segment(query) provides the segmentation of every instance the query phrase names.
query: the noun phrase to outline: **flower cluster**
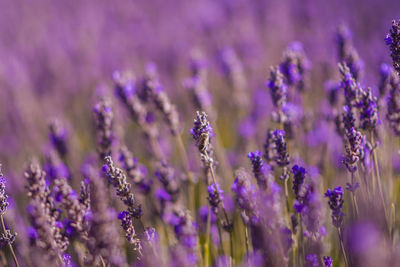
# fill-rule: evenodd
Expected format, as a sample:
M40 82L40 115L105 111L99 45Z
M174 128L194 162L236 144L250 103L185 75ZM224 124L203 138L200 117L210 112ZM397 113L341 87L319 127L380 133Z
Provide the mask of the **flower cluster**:
M400 76L400 20L397 21L395 20L392 21L392 26L390 30L385 39L386 45L388 45L390 49L393 63L393 66L395 69L399 74Z
M104 99L97 103L93 109L95 116L96 120L96 124L98 136L98 150L100 159L103 160L107 156L111 156L111 147L114 139L113 128L113 120L114 116L109 101Z
M342 226L343 222L344 213L342 211L344 202L343 198L344 192L343 188L339 186L340 187L336 187L332 190L328 189L324 196L328 198L328 203L331 210L332 214L331 216L333 225L338 228Z
M104 160L106 164L101 168L106 175L110 184L115 188L117 194L126 206L128 209L128 211L133 218L140 218L142 215L142 209L140 204L136 200L133 193L131 193L131 185L126 180L126 176L121 169L115 167L111 157L107 156Z

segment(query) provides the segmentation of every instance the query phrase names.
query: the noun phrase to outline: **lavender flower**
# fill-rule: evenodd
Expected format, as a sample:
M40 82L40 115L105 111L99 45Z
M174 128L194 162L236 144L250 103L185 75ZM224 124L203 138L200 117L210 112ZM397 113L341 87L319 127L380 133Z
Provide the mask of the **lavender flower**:
M268 166L264 165L262 158L261 159L262 154L259 150L254 152L250 152L248 153L248 157L251 161L254 176L256 179L259 187L265 190L267 187L267 181L268 177L267 176Z
M360 128L364 129L365 130L372 131L374 130L378 120L378 116L377 114L378 110L378 106L376 102L376 97L373 97L372 94L371 88L368 88L367 92L363 92L360 103Z
M174 220L170 223L173 225L175 234L180 244L186 253L188 254L189 260L192 264L196 264L198 260L196 253L197 241L197 227L188 213L189 212L176 211L174 215Z
M333 259L329 256L325 256L323 257L324 265L326 267L332 267L333 263Z
M139 251L137 252L141 253L141 244L140 240L137 235L133 224L133 219L130 214L130 213L126 211L123 211L118 214L118 218L121 222L121 225L125 232L125 235L128 242L134 246L134 250Z
M392 129L396 135L400 135L400 86L400 82L397 76L396 75L396 79L392 79L387 100L387 114L386 116L389 122L389 124Z
M175 106L171 102L169 98L159 81L155 79L150 78L145 80L145 89L149 97L150 97L158 111L164 116L166 122L170 129L172 135L179 135L179 116Z
M94 110L95 117L98 136L98 151L100 159L103 160L107 156L111 156L111 147L114 139L113 130L113 117L114 117L109 101L103 99L95 105Z
M317 267L320 266L318 256L315 254L309 254L307 255L306 256L307 266Z
M195 108L200 110L204 110L208 112L210 115L214 113L212 109L212 97L207 88L205 84L205 81L199 76L193 76L193 77L185 79L183 83L184 88L190 93L190 97L192 101Z
M395 69L399 74L400 76L400 20L397 21L395 20L392 21L392 26L390 30L385 39L386 45L388 45L390 49L393 63L393 66Z
M2 172L2 167L0 163L0 215L2 215L6 212L8 205L9 207L8 196L5 191L5 182L6 182Z
M151 179L146 179L147 173L147 168L143 165L139 165L136 158L134 158L132 154L128 149L126 146L120 148L119 161L124 170L126 171L128 178L134 182L134 184L138 186L144 194L148 194L151 190L153 182Z
M349 172L354 173L357 169L356 163L363 157L363 150L362 143L363 137L361 133L354 128L352 128L348 131L346 131L345 155L345 160L344 158L343 162L349 171Z
M325 197L329 198L328 202L329 206L332 212L331 216L333 225L338 228L342 226L344 213L342 212L344 200L343 199L344 192L342 187L338 186L340 187L336 187L332 190L330 189L329 188L325 194Z
M71 221L71 225L77 232L81 234L82 238L86 238L88 225L85 216L88 212L87 207L81 204L78 198L78 194L72 189L65 179L60 178L54 181L55 186L54 189L55 197L56 201L60 202L63 207L67 213L67 218Z
M0 237L0 246L5 247L3 246L8 246L9 248L14 261L15 265L19 267L18 262L12 245L15 241L17 234L16 232L12 233L9 229L6 229L6 228L3 217L9 205L8 198L8 196L5 191L5 183L6 181L4 177L2 171L2 167L0 163L0 217L2 228L2 233Z
M303 167L296 165L294 165L292 169L293 175L294 175L293 180L293 188L292 186L294 193L295 197L298 201L301 197L300 194L302 185L303 185L305 179L306 171Z
M240 169L235 173L236 177L234 182L232 185L232 190L236 196L236 202L242 212L241 213L242 218L246 225L247 223L257 221L255 198L255 191L254 187L250 184L250 176L244 169Z
M196 119L194 120L194 124L193 128L191 128L190 132L192 136L196 143L196 145L201 155L203 163L207 166L211 167L213 163L212 154L212 149L211 140L214 135L212 126L211 125L207 118L207 114L205 112L201 112L197 111L196 114Z
M273 130L269 129L268 128L265 141L264 148L263 156L265 160L268 164L270 164L274 161L275 157L274 148L274 141Z
M52 181L58 178L62 178L69 179L71 178L69 169L68 168L64 162L60 159L58 154L52 149L50 150L45 152L44 157L45 157L45 161L43 165L43 168L46 173L47 177L48 178Z
M67 137L67 132L66 130L58 120L53 120L55 121L52 121L49 127L50 131L49 138L53 146L56 150L61 158L64 158L68 152Z
M283 80L283 76L279 69L276 66L275 68L271 67L270 72L270 78L267 82L266 85L270 90L272 100L274 105L277 109L280 114L281 110L287 100L287 93L288 89L286 85Z
M207 189L208 193L208 197L209 203L214 213L214 214L218 214L218 207L223 200L222 192L223 194L223 192L219 185L220 184L210 184Z
M180 191L181 186L181 182L178 178L176 173L173 168L172 168L165 162L160 162L157 167L157 169L155 173L156 178L160 181L164 188L171 198L172 202L176 202L178 199Z
M31 199L31 203L29 207L30 218L32 225L38 234L39 239L35 241L37 245L46 251L50 251L52 256L61 255L66 250L69 243L68 238L62 235L62 230L59 226L60 222L57 221L60 212L55 208L53 199L45 180L45 174L37 163L32 162L26 170L24 174L28 182L27 190L28 188L28 195Z
M382 65L381 63L379 74L380 72L380 79L378 88L379 90L379 97L380 99L384 97L390 90L393 84L399 83L397 82L398 78L395 72L391 66L385 63L383 63Z
M363 63L360 59L358 54L352 43L352 32L346 26L342 25L338 30L336 34L336 40L338 47L339 61L345 63L349 68L351 74L355 80L360 80L361 73L363 69Z
M92 220L90 229L88 233L88 239L86 243L89 252L85 260L85 264L91 266L100 264L100 255L104 261L112 266L126 266L126 260L122 252L121 240L117 226L115 222L114 214L110 212L109 203L109 199L107 193L107 189L102 178L98 176L90 166L89 177L91 188L90 194L91 200Z
M250 103L249 102L249 98L247 94L246 87L247 82L242 62L241 62L239 57L235 51L232 47L227 47L222 50L221 55L221 64L224 72L228 79L229 84L232 89L234 103L239 107L244 109L248 107Z
M274 139L275 153L275 160L276 164L282 168L283 168L283 173L280 178L283 180L288 179L288 174L286 169L290 162L290 160L289 155L287 151L287 147L285 137L285 131L281 130L277 129L279 130L274 130L273 135Z
M131 186L126 180L126 176L121 169L115 167L111 157L108 156L104 159L106 163L102 169L108 178L109 183L115 188L117 194L126 206L128 209L128 211L133 218L140 218L142 215L142 209L140 204L136 200L133 193L130 192Z
M362 93L362 89L353 76L353 75L350 71L349 67L344 63L340 63L339 66L339 70L342 76L341 87L343 88L345 96L346 101L346 105L351 106L356 106L360 101L360 100Z
M29 207L28 206L31 223L37 234L38 239L35 241L37 246L48 252L50 256L54 257L58 256L60 257L67 248L69 243L68 239L62 235L61 230L56 220L55 216L52 216L51 212L45 204L38 199L33 199Z
M297 89L301 92L306 89L306 79L305 75L310 68L310 63L305 54L302 44L299 42L292 42L288 47L284 54L283 59L279 66L280 70L285 77L287 81L288 85L295 85Z

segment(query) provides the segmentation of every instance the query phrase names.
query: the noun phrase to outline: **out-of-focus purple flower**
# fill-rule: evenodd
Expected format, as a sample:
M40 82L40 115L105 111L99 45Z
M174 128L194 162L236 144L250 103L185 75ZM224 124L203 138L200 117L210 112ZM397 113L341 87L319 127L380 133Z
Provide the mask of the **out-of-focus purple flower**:
M249 107L250 101L246 88L247 83L243 65L239 57L235 51L232 47L225 47L220 54L220 60L223 71L227 78L230 86L232 89L232 97L235 105L240 109L245 109Z
M96 123L98 138L97 143L98 141L98 151L100 159L103 160L107 156L111 156L111 147L114 139L113 128L112 130L113 124L113 120L114 116L111 108L110 103L108 100L103 99L96 104L93 110L95 115Z
M264 149L263 156L267 163L270 164L274 161L275 157L274 144L274 140L273 131L272 129L268 129L267 132L264 145Z
M348 131L346 131L345 155L345 159L343 161L349 172L355 172L357 169L356 163L363 157L363 148L362 144L363 140L363 135L358 131L354 128L353 127Z
M139 165L136 158L134 158L132 154L127 147L124 146L120 148L119 161L121 165L126 172L128 177L137 185L138 185L141 190L144 194L148 194L151 190L152 184L152 180L147 177L147 168L143 165Z
M242 213L241 213L243 221L247 224L251 222L257 221L256 209L255 204L255 188L251 185L250 181L251 177L244 169L240 169L235 173L236 177L234 182L232 185L232 190L236 195L236 202L240 209L241 209Z
M161 183L163 187L170 197L170 198L172 202L176 202L178 200L180 191L181 183L181 182L175 170L164 161L161 161L157 166L156 173L155 171L155 176Z
M78 198L78 194L72 189L65 179L59 178L54 181L55 186L54 187L54 192L56 200L58 200L67 213L67 218L71 220L71 226L78 232L82 235L86 237L88 228L88 224L85 220L85 216L88 211L86 207L80 203Z
M267 88L269 88L272 100L274 105L277 109L279 114L281 114L281 108L283 107L287 100L288 89L286 84L285 84L283 80L283 76L278 67L271 67L270 72L270 79L268 80L266 84Z
M301 198L300 194L301 188L304 182L305 178L306 172L305 168L302 167L297 165L294 165L292 169L293 175L294 175L293 180L293 189L295 197L297 200Z
M157 188L155 192L155 195L158 200L164 203L167 202L171 201L171 196L165 189L161 188Z
M393 75L397 78L392 79L390 86L389 93L387 99L387 114L386 116L389 122L389 124L392 129L397 136L399 136L400 134L400 81L397 75Z
M315 254L307 254L305 258L307 262L306 266L309 266L316 267L320 266L320 262L317 255Z
M332 212L331 216L333 225L338 228L342 226L344 213L342 212L344 200L343 199L344 192L343 188L339 186L340 187L336 187L332 190L330 189L329 188L325 194L325 197L329 198L328 202L329 206Z
M91 210L93 215L86 245L88 249L87 257L85 260L85 264L89 266L98 265L100 264L99 257L100 256L112 266L124 266L126 260L122 251L120 233L115 219L117 216L109 211L109 199L106 186L104 182L104 178L100 177L96 171L95 173L91 167L87 169L92 170L87 173L87 177L90 181L91 189L90 194Z
M189 255L191 259L194 265L198 260L196 255L197 235L197 226L192 220L190 216L187 212L178 211L174 214L176 218L173 223L175 234L179 242Z
M248 154L248 158L250 159L254 176L256 178L258 186L264 190L267 188L268 181L268 177L269 166L264 164L262 158L262 154L259 150L254 152L249 152Z
M340 63L339 66L339 70L342 76L341 87L343 88L345 96L346 101L346 105L351 106L357 106L360 101L360 99L362 95L362 89L358 83L353 77L352 73L350 71L348 66L344 63Z
M156 75L154 73L154 65L150 71L143 80L144 87L144 91L146 91L146 95L150 98L159 112L163 115L165 120L167 124L170 128L172 135L178 135L180 130L179 127L179 116L176 107L172 103L170 99L164 90L161 84L157 79Z
M208 216L208 212L209 206L205 205L200 207L198 212L200 220L204 223L207 223ZM217 218L214 212L210 213L211 219L211 223L215 223L217 219Z
M219 184L212 184L208 186L207 190L209 203L212 208L212 209L215 214L218 214L218 207L219 205L223 199L223 191L220 187Z
M67 137L67 132L66 130L58 120L55 120L50 123L49 129L50 131L49 138L53 146L56 150L61 158L65 157L68 152Z
M351 73L355 80L359 80L362 73L364 67L364 63L359 57L358 53L354 47L352 41L352 33L349 28L342 24L338 29L335 36L338 47L339 61L344 63L348 66Z
M282 168L283 168L283 173L280 178L283 180L288 179L288 174L286 168L290 163L290 160L289 155L287 151L287 147L285 137L285 131L281 130L278 129L273 131L274 144L275 150L275 160L276 164Z
M378 120L378 106L376 101L377 101L376 97L373 97L371 88L367 88L369 89L365 92L364 90L360 101L360 128L364 129L365 130L372 131L374 130Z
M70 172L68 168L55 151L51 149L51 150L45 152L45 161L43 165L43 170L46 172L47 176L45 176L51 180L49 181L52 181L58 178L70 179Z
M391 66L385 63L382 63L380 67L380 72L379 70L380 75L380 79L378 88L379 90L379 99L380 99L384 98L386 94L390 91L391 87L395 84L398 83L398 77L395 72Z
M333 263L333 259L329 256L325 256L323 257L324 265L326 267L332 267Z
M184 88L190 93L192 101L195 107L199 109L210 111L212 103L212 96L207 89L202 78L198 76L193 76L193 77L185 79L183 83Z
M327 93L329 102L332 107L336 106L339 100L339 91L341 87L339 83L331 80L329 80L325 82L324 86Z
M284 54L283 59L279 66L280 70L285 77L287 81L288 85L295 85L297 89L301 92L305 90L307 86L306 82L307 82L305 75L306 75L310 68L311 64L305 54L302 44L299 42L292 42L288 47Z
M393 63L393 66L395 69L399 74L400 76L400 20L397 21L395 20L392 21L392 26L389 31L385 39L386 45L388 45L390 49Z

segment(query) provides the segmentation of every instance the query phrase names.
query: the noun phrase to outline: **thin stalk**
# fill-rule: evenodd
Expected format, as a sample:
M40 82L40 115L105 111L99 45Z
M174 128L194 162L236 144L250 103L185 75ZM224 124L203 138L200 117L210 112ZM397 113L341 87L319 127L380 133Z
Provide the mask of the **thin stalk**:
M178 147L180 157L182 161L183 168L188 178L189 183L188 184L188 195L187 202L189 209L190 209L194 212L195 212L195 208L193 199L194 191L194 182L193 175L189 168L189 166L187 154L182 140L181 135L177 134L175 137Z
M341 230L341 228L339 227L336 229L338 230L338 234L341 248L345 263L346 267L349 267L349 264L347 256L345 250L344 246L343 241Z
M106 267L106 265L102 256L100 254L99 258L100 256L100 260L102 267Z
M379 193L381 200L384 212L385 218L386 223L387 221L387 212L384 198L383 193L382 187L380 174L379 167L377 159L376 150L375 146L374 135L372 131L371 132L371 144L373 148L372 153L373 160L374 164L374 168L376 175L377 182Z
M355 193L353 189L351 192L351 193L353 205L355 213L355 217L359 218L358 217L359 213L358 205L356 199ZM354 185L354 172L351 172L351 185Z
M245 235L246 251L246 256L250 255L249 254L249 235L247 225L244 225L245 231Z
M16 266L16 267L20 267L19 266L16 255L15 254L11 243L9 243L8 246L10 250L12 257ZM3 214L0 214L0 219L2 227L3 233L6 234L6 229L4 221Z
M222 238L221 225L220 221L217 217L217 225L219 237L220 245L220 253L218 254L223 255L226 253L224 251Z
M209 167L210 171L213 181L215 188L217 188L216 176L215 175L214 170L210 161L209 162ZM229 225L230 222L225 208L223 203L221 202L220 201L220 206L223 212L224 217L227 225ZM233 243L232 230L228 231L230 236L230 241L231 257L233 260ZM209 157L207 151L204 151L204 154L207 159L209 159ZM216 190L217 197L220 198L218 190ZM220 227L218 226L219 231L220 231Z
M206 267L210 266L209 265L210 251L211 246L210 241L210 235L211 217L211 209L209 205L208 207L207 221L206 232L206 238L204 246L204 263Z

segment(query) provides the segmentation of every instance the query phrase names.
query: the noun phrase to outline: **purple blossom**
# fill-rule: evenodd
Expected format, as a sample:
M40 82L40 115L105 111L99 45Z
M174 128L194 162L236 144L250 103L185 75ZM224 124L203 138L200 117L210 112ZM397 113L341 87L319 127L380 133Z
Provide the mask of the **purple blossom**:
M262 154L259 150L254 152L249 152L248 154L248 158L250 159L254 176L256 178L258 186L264 190L267 188L268 173L269 169L268 171L269 166L264 164L262 158Z
M395 20L392 21L392 26L390 30L385 39L386 45L388 45L390 49L394 68L400 75L400 20L397 21Z
M222 201L224 199L222 194L223 192L219 185L220 184L212 184L207 187L208 197L209 203L212 209L215 214L218 214L218 207Z
M344 200L343 199L344 192L342 187L338 186L340 187L336 187L332 190L328 189L324 196L328 198L328 203L332 213L331 218L332 218L332 222L335 227L339 228L342 226L344 213L342 212Z

